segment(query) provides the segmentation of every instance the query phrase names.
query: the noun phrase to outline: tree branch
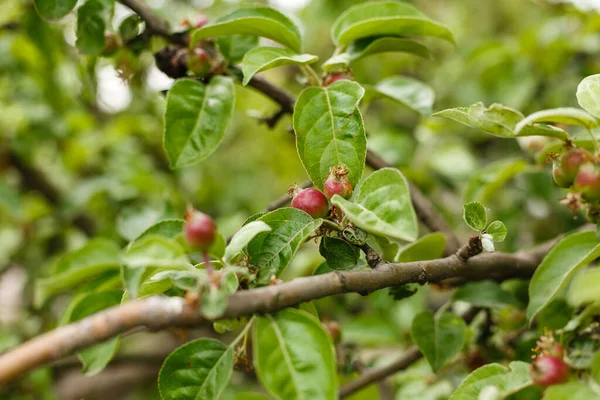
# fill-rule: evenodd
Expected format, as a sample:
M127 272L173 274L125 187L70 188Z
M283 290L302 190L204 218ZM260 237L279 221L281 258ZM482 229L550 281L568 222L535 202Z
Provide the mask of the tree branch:
M160 17L141 0L119 0L119 2L126 6L136 13L146 24L146 28L152 33L160 36L172 42L185 45L185 41L178 35L171 34L168 22Z
M529 278L555 241L550 241L531 250L512 254L502 253L488 253L475 256L464 261L456 255L436 260L392 264L383 262L375 269L355 271L338 271L322 275L298 278L287 283L237 292L229 298L227 310L219 319L234 318L260 313L271 313L300 303L333 295L352 292L365 294L388 287L409 283L439 282L449 278L462 278L466 280ZM53 330L37 337L0 356L0 382L11 381L21 374L82 349L101 342L136 327L143 326L156 330L171 327L185 327L196 326L206 320L192 305L186 303L185 298L154 296L109 309L74 323Z
M367 369L356 379L344 385L340 388L339 397L341 399L347 397L373 383L383 379L399 371L406 369L416 361L423 357L423 356L417 346L411 346L402 356L390 363L380 367Z

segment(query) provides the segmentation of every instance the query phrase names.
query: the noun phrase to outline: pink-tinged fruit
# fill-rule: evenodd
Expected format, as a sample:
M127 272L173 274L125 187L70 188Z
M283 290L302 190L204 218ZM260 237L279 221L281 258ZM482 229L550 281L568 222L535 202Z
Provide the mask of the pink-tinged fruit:
M211 247L216 237L216 225L210 216L194 209L189 209L186 214L185 219L185 224L184 228L186 241L192 247L205 251Z
M336 72L326 75L323 80L323 86L328 86L340 80L354 80L354 77L350 71L346 71L348 72Z
M291 202L291 206L304 211L314 218L322 218L327 216L329 212L329 207L328 200L322 192L314 188L307 188L309 189L300 190L296 192Z
M581 167L575 179L574 186L575 190L580 193L582 198L587 201L595 201L600 200L600 168L592 164L587 164Z
M556 183L559 187L567 188L572 185L582 165L591 162L593 159L592 155L584 149L580 148L576 148L564 152L553 166L553 176Z
M545 387L565 382L568 378L569 370L567 364L560 358L547 355L542 355L533 362L531 368L531 376L534 383L540 386Z
M331 170L327 178L324 183L323 190L325 196L329 199L337 194L345 199L349 199L351 197L353 189L351 184L347 176L348 172L345 167L335 167L331 169Z

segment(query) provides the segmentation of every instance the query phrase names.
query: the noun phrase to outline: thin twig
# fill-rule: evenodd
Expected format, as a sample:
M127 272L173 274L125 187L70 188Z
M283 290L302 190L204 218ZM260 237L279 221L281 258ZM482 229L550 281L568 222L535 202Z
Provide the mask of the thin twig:
M354 292L364 294L388 287L410 283L440 282L445 279L460 277L467 280L529 278L555 241L550 241L531 250L512 254L502 253L489 253L477 255L465 261L454 255L442 259L404 263L382 263L377 268L357 271L338 271L322 275L298 278L283 284L236 292L228 300L228 307L220 319L234 318L261 313L271 313L304 302L338 294ZM179 297L154 296L105 310L92 316L45 333L0 356L0 382L9 382L24 373L70 354L76 351L107 340L119 334L139 326L144 326L156 330L171 327L186 327L195 326L207 320L195 307Z
M341 387L339 394L340 399L344 398L362 389L395 373L405 369L411 365L416 361L423 357L423 356L417 346L411 346L402 356L392 362L381 367L365 369L358 378L348 383Z

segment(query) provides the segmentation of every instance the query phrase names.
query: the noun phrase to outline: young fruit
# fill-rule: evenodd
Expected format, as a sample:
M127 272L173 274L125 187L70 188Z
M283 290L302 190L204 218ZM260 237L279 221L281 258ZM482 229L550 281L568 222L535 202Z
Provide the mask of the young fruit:
M337 194L346 199L350 198L352 194L352 186L347 176L348 172L346 167L335 167L331 169L331 170L327 178L324 183L323 190L325 196L329 199Z
M189 51L187 59L188 70L198 77L206 77L209 73L211 69L211 56L204 48L197 47Z
M291 206L304 211L314 218L321 218L326 216L329 212L329 207L328 200L322 192L314 188L310 188L297 191L294 196L291 202Z
M574 187L577 192L581 193L583 200L592 201L600 200L600 169L598 166L591 164L586 164L581 167L574 181Z
M556 183L559 187L567 188L572 185L582 165L591 162L593 158L589 152L581 148L576 148L564 152L553 166L553 176Z
M212 246L216 236L216 225L210 216L194 209L189 209L186 214L185 219L185 224L184 228L186 241L191 246L199 249L205 251Z
M565 382L567 380L569 371L567 364L562 359L555 357L546 355L542 355L533 362L531 368L531 376L535 384L544 387Z
M336 72L326 75L323 80L323 86L328 86L332 84L337 81L346 79L349 80L354 80L354 77L350 71L346 71L348 72Z

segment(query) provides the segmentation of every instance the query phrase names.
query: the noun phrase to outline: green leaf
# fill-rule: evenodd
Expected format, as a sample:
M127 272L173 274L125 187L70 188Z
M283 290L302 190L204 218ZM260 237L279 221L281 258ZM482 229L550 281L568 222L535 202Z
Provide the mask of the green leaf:
M105 46L105 33L106 27L112 17L114 5L114 0L87 0L77 11L76 45L83 54L97 54L104 50Z
M446 244L446 239L443 233L437 232L433 232L422 237L417 241L407 245L401 249L395 259L396 262L406 262L430 260L441 258L443 254Z
M515 133L518 134L526 127L536 123L558 123L570 125L582 126L588 128L592 128L598 125L596 119L584 111L576 108L571 108L565 107L540 111L529 115L515 126Z
M203 293L202 299L200 305L200 310L204 317L210 320L214 320L222 316L227 309L228 301L228 295L225 291L215 287L211 286L207 292Z
M122 209L117 217L116 224L117 231L121 237L129 241L135 240L141 234L157 222L161 215L161 212L148 205L134 205Z
M168 92L165 119L165 131L164 142L171 168L179 168L191 165L205 159L216 150L222 140L227 126L233 115L235 91L231 78L215 75L207 85L191 79L178 79Z
M464 205L463 210L463 218L467 225L473 229L477 231L481 231L486 227L487 223L487 212L482 204L475 202L471 202Z
M59 19L65 16L71 12L74 8L77 3L77 0L34 0L35 5L36 9L40 16L47 20L52 20Z
M465 322L459 316L449 313L437 314L435 315L429 311L425 311L415 316L412 324L411 331L413 339L428 361L434 371L438 370L460 352L465 340L467 329Z
M184 269L192 267L183 248L176 240L167 238L160 236L148 235L130 244L127 250L123 256L123 274L125 283L130 299L135 299L144 273L148 267L159 268Z
M263 46L257 47L251 50L244 55L242 70L244 75L243 82L244 87L256 73L277 67L291 64L302 65L311 64L318 61L318 57L310 54L297 54L289 49L274 47Z
M469 116L469 107L458 107L456 108L448 109L437 112L432 115L447 118L455 121L467 126L472 127Z
M67 312L63 317L62 323L66 324L77 321L106 309L120 304L123 293L120 291L104 291L98 292L86 293L80 296L75 297L73 303L68 307ZM86 375L94 375L102 371L110 361L119 347L120 337L115 337L102 343L94 345L79 352L78 356L83 365L82 373Z
M238 9L229 14L218 19L213 23L205 26L193 32L191 43L192 48L200 40L207 38L237 34L258 36L267 38L279 43L297 52L301 52L301 34L298 28L293 21L283 14L271 8L267 7L258 6Z
M293 122L298 152L303 165L315 186L321 189L331 167L340 166L346 166L349 172L348 177L353 187L357 184L362 175L366 156L366 136L362 117L358 108L359 103L364 94L364 89L356 82L343 80L326 87L310 87L304 90L300 95L294 109Z
M293 309L286 309L276 314L258 318L255 324L253 338L253 344L254 364L259 380L268 392L275 397L288 400L310 399L315 400L331 400L336 399L338 386L336 373L334 349L330 337L317 319L304 311Z
M227 262L232 261L250 242L254 237L263 232L271 231L271 227L263 221L253 221L241 227L239 231L235 233L226 249L224 257Z
M435 93L431 87L415 79L406 77L390 77L380 81L375 87L367 86L367 98L380 97L387 98L397 102L423 115L430 115L432 112L432 108L435 98Z
M325 259L329 267L334 270L354 270L362 266L358 263L360 254L358 247L350 245L349 243L341 239L327 236L323 236L320 243L319 252Z
M490 234L495 242L503 242L505 239L507 235L507 229L503 222L499 221L494 221L486 228L486 233Z
M549 386L544 392L543 400L598 400L600 397L586 382L569 382L562 384Z
M247 249L251 264L262 267L259 273L259 280L267 283L272 275L278 276L287 266L305 239L323 223L321 219L314 219L303 211L294 208L284 207L261 216L258 220L266 223L271 227L271 231L261 233L254 237L248 245Z
M233 349L216 340L202 338L187 343L173 351L165 360L159 373L158 380L159 391L163 400L184 400L219 399L231 378L234 361Z
M578 86L576 95L579 105L590 114L600 119L600 73L595 75L591 75L583 79Z
M569 285L567 298L571 306L576 307L591 303L600 303L600 294L598 290L600 286L600 268L590 268L583 270L574 276L572 283Z
M446 26L430 19L413 6L407 3L390 1L376 1L356 5L348 9L338 17L331 29L332 41L339 46L344 46L355 40L367 37L378 36L431 36L441 38L454 43L453 35Z
M510 292L504 289L496 282L486 280L486 281L468 283L456 290L452 297L453 301L465 301L477 307L492 308L510 306L519 306L520 304L515 296Z
M495 103L488 107L480 102L469 106L469 120L472 127L482 130L493 135L505 138L511 138L515 137L514 127L523 119L523 115L518 111L509 107L505 106L501 104Z
M351 62L377 54L392 52L401 52L416 55L425 58L431 58L431 55L427 47L420 43L414 40L406 38L388 37L367 37L351 43L347 51L349 53Z
M474 104L469 107L460 107L441 111L432 115L448 118L470 127L476 128L496 136L504 138L513 138L517 136L545 136L554 137L563 140L569 139L567 133L561 129L553 126L541 124L534 124L528 125L519 131L515 131L515 127L525 118L520 112L516 110L501 104L495 103L488 107L480 102Z
M62 291L74 288L83 282L88 281L108 271L112 270L117 271L120 267L120 251L117 245L113 242L106 239L95 239L90 241L83 247L62 257L54 267L52 276L40 279L35 282L34 297L34 307L41 307L50 297Z
M137 241L142 238L147 236L154 235L161 236L167 238L175 238L183 234L184 220L180 219L166 219L156 223L147 229L136 238Z
M514 361L509 364L508 368L502 365L495 363L486 365L474 371L466 378L452 395L449 400L479 400L479 395L483 389L489 386L493 386L497 388L499 392L500 398L505 398L533 384L530 375L530 364L520 361Z
M588 264L600 255L600 241L596 236L595 232L588 231L571 234L560 240L546 255L532 277L529 287L529 303L527 309L527 315L530 321L552 300L556 297L561 290L570 282L573 275L578 269Z
M383 168L374 172L363 180L356 188L353 195L352 202L344 199L338 195L332 196L331 203L342 209L347 218L357 226L368 232L378 235L411 242L416 240L418 236L418 224L411 200L408 184L405 178L399 170L391 168Z
M230 35L228 36L220 37L217 42L220 52L227 60L230 65L236 64L242 61L243 58L247 52L258 45L259 41L259 37L250 35Z

